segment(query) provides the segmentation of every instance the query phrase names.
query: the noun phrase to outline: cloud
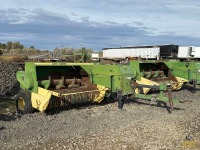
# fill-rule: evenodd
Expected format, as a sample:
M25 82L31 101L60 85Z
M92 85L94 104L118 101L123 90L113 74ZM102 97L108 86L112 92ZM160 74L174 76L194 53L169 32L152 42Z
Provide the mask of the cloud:
M87 46L97 50L100 50L105 47L125 46L144 45L152 45L172 43L173 44L181 44L198 45L200 37L199 26L200 22L198 9L200 2L196 0L192 1L192 2L184 0L164 1L157 0L153 1L143 0L125 0L107 1L105 0L92 2L88 0L83 1L79 0L70 0L66 1L62 0L49 0L47 4L44 0L27 1L25 0L16 0L14 3L9 0L3 2L0 11L1 18L0 19L0 35L1 33L0 42L3 42L9 40L19 41L26 45L35 45L35 47L52 49L58 46L62 43L66 46L71 47L80 47L80 45Z

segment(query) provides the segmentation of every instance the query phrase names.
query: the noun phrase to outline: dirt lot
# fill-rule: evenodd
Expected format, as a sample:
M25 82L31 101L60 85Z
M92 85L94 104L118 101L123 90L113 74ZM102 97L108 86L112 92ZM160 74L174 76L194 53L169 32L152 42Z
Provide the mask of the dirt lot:
M87 150L90 149L101 150L108 149L147 150L165 150L200 149L200 90L198 89L196 93L190 92L191 88L187 86L181 90L173 93L173 97L186 102L184 103L175 104L175 110L170 114L165 107L150 106L147 102L137 100L127 101L124 106L123 110L117 110L117 102L101 105L88 105L54 114L44 114L39 112L32 114L20 116L15 113L13 109L0 114L0 149L22 149L37 149L41 150L48 149L83 149ZM12 91L7 90L12 88L8 88L5 93L9 96L13 95ZM13 75L13 80L10 84L15 85L16 82ZM18 90L17 85L16 87L14 93ZM1 71L1 77L3 76Z
M179 149L200 149L200 108L199 110L200 102L199 100L200 92L192 93L187 88L173 93L173 96L182 100L193 101L179 104L176 104L176 109L171 114L163 107L150 106L149 104L137 100L125 103L123 111L117 109L117 103L112 103L104 105L92 105L61 112L53 115L48 115L40 113L36 113L22 116L18 120L16 114L7 113L6 115L1 115L0 128L0 141L1 149L80 149L131 149L129 150L138 149L150 149L155 150L166 149L170 150Z

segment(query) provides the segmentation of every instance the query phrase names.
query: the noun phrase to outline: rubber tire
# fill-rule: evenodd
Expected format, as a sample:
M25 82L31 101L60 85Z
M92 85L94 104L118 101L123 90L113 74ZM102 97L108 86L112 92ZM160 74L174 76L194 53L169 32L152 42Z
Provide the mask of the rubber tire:
M32 107L31 98L31 92L21 89L17 95L16 98L16 108L18 113L21 114L25 114L32 113L34 112L34 108ZM18 103L19 99L19 98L23 98L23 99L25 103L24 110L19 109Z

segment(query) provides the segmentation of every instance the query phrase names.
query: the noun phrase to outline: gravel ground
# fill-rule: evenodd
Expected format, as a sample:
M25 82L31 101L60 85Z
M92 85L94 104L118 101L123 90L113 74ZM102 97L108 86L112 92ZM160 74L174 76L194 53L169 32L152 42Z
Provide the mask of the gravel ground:
M173 97L183 101L188 101L184 103L175 104L175 110L170 114L165 107L150 106L147 102L141 101L127 101L124 106L124 110L117 110L117 103L112 103L104 105L95 105L85 106L51 115L47 115L42 113L36 113L27 115L19 116L15 113L9 112L12 108L13 104L10 100L6 111L0 111L0 149L37 149L41 150L48 149L97 149L101 150L106 149L111 149L144 150L142 149L155 150L165 149L169 150L196 149L200 149L200 100L198 99L200 96L200 90L198 89L196 93L191 93L192 88L187 86L181 90L173 93ZM24 65L14 62L10 63L0 62L0 81L1 85L0 90L0 98L9 98L15 95L19 90L19 85L16 80L15 75L16 71L23 69ZM6 102L1 106L7 106Z
M123 110L117 110L117 103L112 103L104 105L92 105L60 112L59 114L48 115L41 113L36 113L22 116L17 119L17 115L9 113L0 116L0 141L1 149L37 149L41 150L50 149L93 149L102 150L106 149L145 150L172 150L195 149L200 149L200 99L199 101L200 93L198 89L196 93L192 93L186 88L173 93L173 97L178 98L183 101L183 100L188 102L184 103L175 104L175 110L171 113L168 112L166 108L162 107L151 106L147 103L139 101L134 101L125 103Z
M11 98L16 94L17 94L20 89L19 86L19 84L16 79L16 72L19 70L23 70L24 66L24 64L23 63L15 62L0 62L0 98Z

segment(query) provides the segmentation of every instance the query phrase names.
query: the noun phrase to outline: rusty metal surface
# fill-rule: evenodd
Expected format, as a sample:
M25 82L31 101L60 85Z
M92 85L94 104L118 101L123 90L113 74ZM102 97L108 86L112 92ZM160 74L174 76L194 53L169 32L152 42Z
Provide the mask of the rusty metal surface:
M82 86L82 87L67 89L52 90L55 92L60 93L60 97L53 96L50 101L49 105L48 110L60 112L59 111L63 109L68 109L72 107L74 106L72 105L79 105L90 102L93 102L95 97L100 94L97 88L91 87Z
M78 87L69 89L65 89L53 90L55 92L62 94L76 93L81 92L94 91L98 91L97 88L88 87L84 86L82 86Z

